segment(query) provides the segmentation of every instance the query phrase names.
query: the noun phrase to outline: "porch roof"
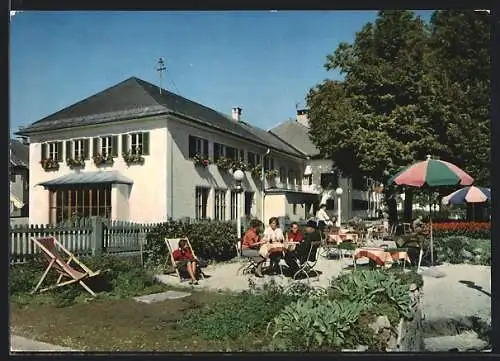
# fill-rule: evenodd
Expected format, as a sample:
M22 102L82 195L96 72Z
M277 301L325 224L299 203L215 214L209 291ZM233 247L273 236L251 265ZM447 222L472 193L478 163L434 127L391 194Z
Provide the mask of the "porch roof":
M132 180L124 176L117 171L97 171L93 172L82 172L69 174L47 181L39 183L38 185L46 187L51 187L69 185L92 184L133 184Z

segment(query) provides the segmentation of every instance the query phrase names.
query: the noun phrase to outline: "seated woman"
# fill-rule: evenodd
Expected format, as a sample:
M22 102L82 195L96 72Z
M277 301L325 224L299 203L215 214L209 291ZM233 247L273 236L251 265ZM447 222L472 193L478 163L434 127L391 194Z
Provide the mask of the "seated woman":
M296 246L298 246L294 244L290 244L287 248L285 252L285 256L284 258L287 265L292 270L296 269L297 265L297 261ZM293 222L291 225L291 231L287 233L287 241L290 242L299 243L299 244L303 241L304 237L302 233L299 229L299 226L297 222Z
M277 246L276 243L281 244L284 242L285 238L282 231L279 227L279 222L277 217L271 217L269 220L269 225L264 232L263 240L269 242L260 254L266 256L266 251L268 256L271 260L271 268L274 271L278 271L280 261L283 255L283 249L282 245Z
M250 221L250 226L243 238L242 245L242 250L241 252L242 256L249 257L253 258L257 264L255 271L255 275L258 277L263 277L262 272L262 267L264 262L266 258L260 255L259 251L261 244L265 243L265 241L261 241L259 235L260 229L262 222L254 219Z
M198 279L199 274L197 266L197 261L192 252L188 244L187 240L181 239L178 244L179 248L172 252L172 256L175 262L181 276L185 275L187 273L190 279L190 284L198 285Z

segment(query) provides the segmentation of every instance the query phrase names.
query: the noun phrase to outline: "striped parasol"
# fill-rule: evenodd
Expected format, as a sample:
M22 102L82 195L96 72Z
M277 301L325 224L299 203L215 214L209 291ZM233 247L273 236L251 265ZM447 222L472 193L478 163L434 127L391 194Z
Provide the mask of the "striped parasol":
M431 156L427 156L426 160L414 164L407 167L395 175L389 180L388 184L406 185L408 186L421 187L425 186L432 187L462 185L470 185L473 183L474 179L464 171L455 165L446 161L431 159Z
M473 186L469 186L460 189L450 194L442 199L442 203L446 205L449 204L479 203L483 203L491 199L491 194L490 189L482 187Z

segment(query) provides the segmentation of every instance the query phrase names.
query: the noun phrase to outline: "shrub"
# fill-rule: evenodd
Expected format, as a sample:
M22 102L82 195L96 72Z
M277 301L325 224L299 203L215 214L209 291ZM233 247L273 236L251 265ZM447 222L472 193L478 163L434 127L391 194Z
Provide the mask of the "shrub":
M236 255L236 228L231 222L211 221L190 222L176 221L172 220L161 224L154 228L146 237L147 242L144 248L145 253L144 257L145 261L148 265L156 266L164 264L168 255L168 251L164 239L167 238L176 238L187 237L189 240L197 257L207 260L224 261L234 258Z
M438 257L438 261L456 264L467 263L481 265L491 265L491 239L476 239L463 236L450 236L452 237L435 238L434 242Z
M433 234L437 237L464 236L471 238L482 239L491 238L491 222L455 222L433 222Z
M182 328L197 334L206 339L213 340L228 340L237 338L243 335L254 334L261 334L265 329L269 321L276 315L288 304L297 299L297 296L285 294L282 287L277 286L273 283L265 285L261 290L251 286L249 291L243 292L237 295L231 295L211 305L208 305L200 309L191 310L187 313L185 318L179 321L179 326Z

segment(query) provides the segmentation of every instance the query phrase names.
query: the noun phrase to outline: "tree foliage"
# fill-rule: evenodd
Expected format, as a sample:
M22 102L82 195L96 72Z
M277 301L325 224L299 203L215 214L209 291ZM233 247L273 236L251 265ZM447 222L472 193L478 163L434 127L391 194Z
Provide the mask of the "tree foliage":
M312 88L307 96L311 138L325 157L331 158L344 174L355 176L365 175L384 182L403 167L424 159L427 154L452 162L467 171L482 185L489 185L490 147L489 111L491 102L489 84L491 68L490 55L490 20L488 15L470 10L435 11L428 25L411 11L379 11L376 22L365 24L356 35L353 44L341 43L334 52L327 56L326 70L338 70L344 77L343 81L326 80Z

